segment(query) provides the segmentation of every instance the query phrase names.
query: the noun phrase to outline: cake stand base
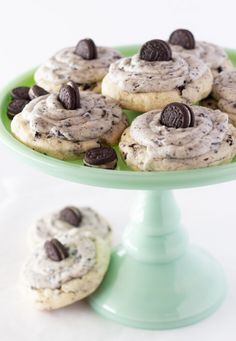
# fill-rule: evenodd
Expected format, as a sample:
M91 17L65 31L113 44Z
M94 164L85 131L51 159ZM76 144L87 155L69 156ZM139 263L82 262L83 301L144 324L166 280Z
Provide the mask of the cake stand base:
M167 329L180 327L192 324L206 317L215 311L225 297L226 287L224 275L220 265L211 256L201 249L189 244L187 236L179 222L179 213L173 197L171 191L148 191L142 193L137 197L131 221L124 235L123 243L114 250L111 259L111 264L103 282L96 292L90 298L90 303L94 310L105 317L129 326L148 329Z

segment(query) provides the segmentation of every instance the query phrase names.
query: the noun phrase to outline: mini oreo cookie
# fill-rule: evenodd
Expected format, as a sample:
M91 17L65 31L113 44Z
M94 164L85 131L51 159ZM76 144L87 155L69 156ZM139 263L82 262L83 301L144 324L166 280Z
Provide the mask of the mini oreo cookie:
M139 58L146 61L168 61L172 59L172 54L170 46L165 41L157 39L152 40L148 41L141 47L139 54Z
M172 33L169 38L169 43L173 45L177 45L181 46L186 49L194 49L195 47L195 39L193 35L189 30L183 29L178 29L173 32Z
M47 257L52 260L57 262L61 261L69 256L66 248L60 241L56 239L51 239L53 240L47 241L45 242L44 247Z
M9 103L8 107L8 111L7 114L10 119L13 119L15 115L19 114L29 102L29 100L23 99L14 99Z
M98 148L94 148L89 150L85 153L84 160L84 164L85 166L102 168L107 169L113 169L116 167L117 163L117 156L115 150L111 147L100 147Z
M166 126L166 127L179 128L184 128L193 127L195 119L194 118L194 114L191 108L185 104L176 102L169 104L163 109L161 114L160 123Z
M22 86L18 87L17 87L13 89L12 88L11 95L13 99L19 99L30 100L29 93L29 89L30 89L29 87Z
M59 219L75 227L79 227L80 224L82 220L82 215L80 211L80 210L75 207L67 207L60 211L59 215Z
M62 86L59 92L58 98L60 102L61 102L65 109L72 110L74 110L80 108L80 96L78 88L76 84L77 83L71 82L68 83L63 85Z
M97 49L95 44L93 40L88 38L79 41L75 49L74 53L79 56L86 60L90 60L98 58L97 57Z
M29 90L29 97L31 100L41 96L47 95L49 93L46 90L39 86L35 84L35 85L32 86Z

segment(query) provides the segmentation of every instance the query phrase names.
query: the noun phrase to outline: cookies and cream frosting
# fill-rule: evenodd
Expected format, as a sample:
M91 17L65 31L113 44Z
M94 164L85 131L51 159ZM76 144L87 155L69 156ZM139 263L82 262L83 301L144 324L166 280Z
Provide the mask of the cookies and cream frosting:
M78 232L87 237L91 237L98 236L102 238L107 238L111 232L111 228L106 220L94 210L89 207L80 207L79 210L81 214L82 219L78 227L76 227L60 219L60 212L54 212L49 214L35 222L30 231L30 236L34 241L43 242L54 237L56 234L61 233L67 232L73 229L79 230Z
M216 151L224 140L228 138L229 130L227 115L218 110L214 111L207 108L196 106L191 106L195 116L195 122L194 127L184 128L168 128L160 123L161 110L153 110L137 117L132 123L130 130L130 135L135 142L140 145L146 147L147 163L155 158L160 159L189 159L194 158L212 151Z
M223 48L218 46L214 44L203 41L196 41L195 44L195 48L193 49L186 49L181 46L177 45L170 45L173 52L179 54L185 58L187 56L194 56L202 60L212 69L217 71L217 69L220 68L217 72L221 72L227 66L232 68L232 66L230 62L226 53Z
M218 99L218 104L217 104L220 109L228 113L235 114L236 114L236 70L230 70L232 71L227 71L223 72L216 77L214 81L212 93L212 95L217 101Z
M57 239L68 249L68 257L60 261L54 261L47 257L43 244L37 247L24 267L23 272L24 277L30 287L37 289L56 289L61 287L61 285L73 279L80 278L90 271L94 266L96 262L96 246L94 240L82 236L74 229L57 236Z
M40 67L36 72L35 79L43 79L55 85L59 85L67 82L71 80L79 84L89 84L98 82L102 80L108 71L110 64L120 58L121 56L118 52L111 48L105 47L97 47L97 58L89 60L84 59L78 55L74 53L76 47L68 47L70 48L65 48L59 51L47 61L43 64Z
M80 101L81 107L74 110L69 110L65 109L59 100L57 94L52 94L39 97L33 100L27 105L25 107L21 114L24 120L28 121L32 134L40 138L40 135L44 134L48 137L52 136L76 142L82 141L86 141L100 138L122 119L123 114L121 109L113 99L89 92L85 93L81 92L80 97Z
M162 92L174 90L182 87L186 90L190 84L201 77L208 71L208 67L200 60L194 56L187 56L185 59L175 53L170 61L148 61L141 59L138 54L137 54L132 57L123 58L111 64L108 75L111 81L113 82L123 90L131 93L152 92Z

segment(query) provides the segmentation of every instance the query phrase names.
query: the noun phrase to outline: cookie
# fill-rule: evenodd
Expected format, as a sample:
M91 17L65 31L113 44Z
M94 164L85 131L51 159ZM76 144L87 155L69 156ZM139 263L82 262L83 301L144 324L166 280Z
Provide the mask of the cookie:
M83 207L67 206L57 211L47 214L36 221L32 225L29 231L29 243L31 248L35 248L35 245L42 244L47 240L53 239L57 234L64 233L71 230L75 229L82 235L88 237L99 237L105 241L110 245L112 241L112 231L111 226L104 217L95 210L89 207Z
M101 93L101 84L102 80L108 71L110 64L120 58L121 56L117 51L111 48L96 46L92 39L84 39L79 41L77 45L74 47L65 48L59 51L45 62L36 70L34 78L37 84L49 92L58 92L61 86L62 85L70 80L76 83L82 91L92 91L96 93Z
M115 150L111 147L102 147L98 148L94 148L89 150L85 153L84 160L84 165L86 166L99 168L108 169L115 169L117 164L117 156Z
M187 111L175 110L171 119L171 124L169 124L169 115L167 122L162 119L162 110L154 110L143 114L134 119L130 127L126 129L122 136L119 146L124 159L128 166L135 170L150 171L164 171L189 169L206 167L230 162L236 154L236 130L228 121L228 116L224 113L218 110L213 110L198 106L191 106L190 108L194 117L193 123L183 124L183 115L187 115ZM178 121L176 115L181 115Z
M187 56L192 56L196 57L200 59L209 66L214 77L223 71L232 69L233 65L224 49L214 44L208 42L202 41L196 41L193 34L189 31L185 29L178 29L172 32L168 40L171 46L172 51L177 54L184 58L189 57Z
M140 112L143 112L158 108L162 108L171 102L195 103L208 96L211 91L213 79L211 72L208 66L196 57L192 56L184 58L174 53L172 54L170 47L166 42L157 39L145 43L141 48L139 53L131 57L123 58L114 63L110 67L109 72L102 81L102 93L111 97L118 101L123 108Z
M66 232L59 234L52 240L48 240L43 244L38 245L32 252L25 264L22 273L22 288L24 293L32 302L37 309L44 310L54 310L69 305L82 299L94 292L101 282L108 268L110 257L110 248L106 241L98 237L95 238L82 236L77 229L73 229Z
M33 85L29 90L28 94L30 99L31 100L38 97L43 96L48 94L48 92L41 87L40 87L37 85Z
M30 100L29 93L30 88L25 86L21 86L19 87L13 88L11 92L11 97L14 99L19 99Z
M29 102L29 100L17 98L15 99L13 99L9 104L7 110L7 114L10 119L13 119L16 115L20 113Z
M38 97L30 102L20 114L15 116L11 124L11 128L12 132L16 138L33 149L50 156L65 160L74 160L80 158L87 150L100 147L103 144L113 145L117 143L124 129L129 125L126 117L122 110L116 102L110 98L90 92L81 92L79 100L80 106L75 102L79 99L75 95L74 89L70 86L66 85L66 91L64 95L50 94L46 96ZM64 108L66 106L71 109Z
M219 74L214 80L212 92L212 96L217 104L218 108L228 114L231 121L235 126L236 124L236 70L231 70L229 71L225 71Z

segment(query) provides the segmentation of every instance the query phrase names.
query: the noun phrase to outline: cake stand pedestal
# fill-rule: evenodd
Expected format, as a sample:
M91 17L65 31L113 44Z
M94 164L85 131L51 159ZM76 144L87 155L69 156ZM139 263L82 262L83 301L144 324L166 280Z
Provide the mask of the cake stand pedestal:
M186 233L180 223L180 214L171 191L160 190L162 191L141 191L136 198L130 221L125 231L122 242L113 252L109 269L105 278L98 290L90 297L90 304L99 314L116 321L131 326L152 329L163 329L179 327L191 324L206 317L216 310L224 297L226 288L224 275L220 266L214 258L199 248L190 244Z
M187 235L180 222L180 215L171 191L175 189L208 185L224 182L236 179L236 162L235 158L230 164L207 168L182 171L156 172L133 172L125 164L118 153L118 165L117 170L107 170L84 167L81 160L66 162L52 158L34 151L17 141L11 134L10 121L7 116L7 106L10 100L10 90L17 86L31 86L34 82L33 75L34 69L20 76L8 85L0 94L0 138L19 158L47 174L80 183L100 187L139 190L135 200L131 219L125 231L122 242L113 250L110 266L104 280L96 292L90 297L90 304L98 313L110 319L127 325L141 328L156 329L176 328L194 323L214 312L221 302L225 294L226 286L223 272L217 261L204 251L188 242ZM127 56L137 52L137 46L127 46L119 49L123 54ZM236 64L236 51L230 49L229 54L232 61ZM135 115L131 111L128 115L131 122ZM122 202L118 209L122 214Z

